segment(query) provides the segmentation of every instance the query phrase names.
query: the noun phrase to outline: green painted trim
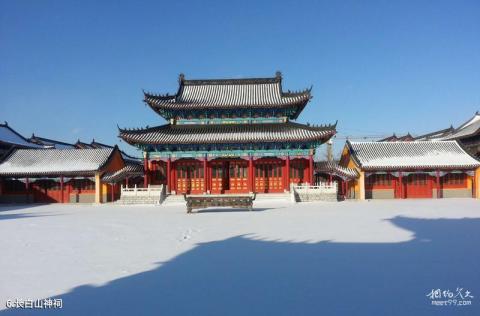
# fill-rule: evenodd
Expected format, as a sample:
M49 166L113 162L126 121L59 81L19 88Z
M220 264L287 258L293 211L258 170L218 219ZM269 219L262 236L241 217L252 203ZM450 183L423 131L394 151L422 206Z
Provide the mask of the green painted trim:
M184 120L191 120L186 118L190 116L194 119L199 119L200 116L209 116L214 115L216 119L221 119L221 115L234 115L240 118L245 115L252 118L256 115L266 118L273 117L277 117L277 114L281 114L281 116L293 119L296 115L298 111L298 106L291 106L293 107L281 108L245 108L223 109L210 109L206 108L202 109L182 110L154 109L158 114L168 120L172 118L180 117Z
M175 122L179 125L196 124L238 124L261 123L283 123L287 121L287 117L259 117L257 118L250 117L246 118L225 118L203 119L180 119Z
M204 155L210 153L232 153L230 152L240 153L247 155L254 154L258 152L270 153L283 152L292 152L295 156L297 152L303 152L311 150L315 151L322 143L314 142L312 143L253 143L231 144L215 144L207 145L203 144L177 145L159 145L139 144L133 145L144 152L155 153L166 153L169 155L185 153L198 153Z
M288 150L265 150L259 151L251 150L209 151L177 151L149 152L149 157L152 158L198 158L207 157L211 158L216 157L265 157L290 156L308 156L310 153L310 149L292 149Z

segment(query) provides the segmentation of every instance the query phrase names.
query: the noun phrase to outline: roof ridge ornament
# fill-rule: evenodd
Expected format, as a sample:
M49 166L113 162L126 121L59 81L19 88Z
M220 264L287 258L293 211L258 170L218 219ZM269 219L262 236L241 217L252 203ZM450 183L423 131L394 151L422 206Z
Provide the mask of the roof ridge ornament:
M276 71L275 76L275 78L281 80L282 79L282 75L281 71Z
M185 75L182 73L179 74L179 78L178 80L181 85L185 80Z

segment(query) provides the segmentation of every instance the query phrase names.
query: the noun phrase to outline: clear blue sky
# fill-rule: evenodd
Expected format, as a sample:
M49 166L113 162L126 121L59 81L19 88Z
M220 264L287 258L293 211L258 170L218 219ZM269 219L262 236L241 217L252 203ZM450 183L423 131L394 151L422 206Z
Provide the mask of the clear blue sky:
M0 0L0 117L28 137L32 133L69 142L96 140L106 143L118 143L131 153L135 152L131 147L117 140L117 127L136 127L161 125L165 122L142 102L142 89L157 92L176 92L178 73L183 72L187 78L248 77L273 76L278 69L284 74L284 89L302 89L313 85L313 98L298 121L320 124L338 121L339 141L335 142L338 151L346 136L384 135L409 132L417 134L460 124L480 109L480 1L211 1L14 1Z

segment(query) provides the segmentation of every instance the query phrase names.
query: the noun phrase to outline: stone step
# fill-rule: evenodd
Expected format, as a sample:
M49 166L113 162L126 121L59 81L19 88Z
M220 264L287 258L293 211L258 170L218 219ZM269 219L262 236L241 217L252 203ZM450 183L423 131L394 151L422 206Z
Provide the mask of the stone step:
M161 200L157 197L152 197L134 196L123 196L123 197L114 203L121 204L159 204Z
M291 197L289 193L272 193L270 194L267 193L263 194L257 194L256 197L256 201L267 201L278 200L283 201L281 200L290 201Z
M176 205L180 204L184 204L185 202L183 195L168 195L164 200L162 203L162 205L168 205L172 204Z
M256 202L269 201L290 201L291 197L289 193L262 193L256 195L256 199L254 203ZM175 205L184 204L185 202L183 195L177 195L171 194L173 195L168 195L162 203L164 205Z

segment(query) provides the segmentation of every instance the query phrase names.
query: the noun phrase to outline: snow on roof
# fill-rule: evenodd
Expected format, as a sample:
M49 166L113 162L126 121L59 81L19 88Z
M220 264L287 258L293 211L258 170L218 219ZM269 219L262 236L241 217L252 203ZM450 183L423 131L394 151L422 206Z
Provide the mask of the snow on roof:
M52 139L41 137L34 134L32 134L32 135L28 140L29 142L44 146L45 148L50 147L50 148L65 149L72 149L77 148L72 144Z
M117 183L121 181L127 177L139 176L143 176L144 174L143 166L139 164L131 163L127 163L125 167L119 170L112 172L105 173L103 177L102 178L103 181L110 183Z
M162 115L162 110L189 110L216 109L259 108L284 108L288 107L297 108L291 118L295 119L309 100L311 99L311 88L295 92L283 91L282 86L282 74L278 72L275 77L271 78L218 79L200 80L186 80L182 74L180 77L180 85L177 94L172 94L161 95L144 92L145 96L145 102L158 113Z
M104 148L100 149L18 149L12 152L0 165L0 176L24 177L25 176L51 176L85 174L92 174L102 169L117 148Z
M472 168L480 167L480 162L471 156L462 149L456 141L443 141L439 142L429 141L399 142L353 142L347 141L353 159L359 164L362 169L418 169L416 168L431 169L439 168L443 169Z
M474 117L460 126L451 134L444 137L443 139L448 140L457 139L470 136L480 131L480 114L477 112Z
M22 136L10 127L6 123L4 124L0 124L0 142L6 143L23 147L32 148L43 148L43 146L40 146L29 142Z
M151 128L132 130L120 129L120 137L130 144L204 144L227 143L244 143L289 142L326 141L336 133L336 125L310 126L292 122L284 123L262 123L240 124L209 124L175 125L167 124Z
M347 179L353 179L358 178L359 175L357 171L354 169L349 168L341 166L337 163L332 161L323 161L315 163L315 171L318 173L325 173L339 176L339 177Z
M475 123L479 123L480 121L480 113L477 111L473 117L469 120L460 126L459 127L458 129L464 128L471 125Z

